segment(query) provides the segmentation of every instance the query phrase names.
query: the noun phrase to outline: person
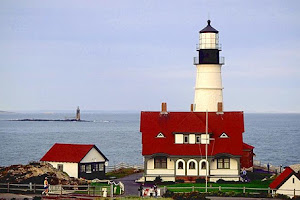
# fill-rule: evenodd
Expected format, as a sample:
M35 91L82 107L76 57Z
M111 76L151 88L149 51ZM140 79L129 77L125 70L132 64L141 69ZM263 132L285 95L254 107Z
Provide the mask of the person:
M267 167L268 173L270 173L270 164L268 162Z
M48 179L49 178L45 177L44 184L44 192L43 190L42 194L46 194L48 197L49 186Z
M153 185L154 191L155 196L153 197L157 198L158 194L157 185L155 184Z
M143 197L143 184L141 184L138 190L140 193L140 197Z
M247 173L244 167L242 169L242 176L243 182L246 182L247 174Z

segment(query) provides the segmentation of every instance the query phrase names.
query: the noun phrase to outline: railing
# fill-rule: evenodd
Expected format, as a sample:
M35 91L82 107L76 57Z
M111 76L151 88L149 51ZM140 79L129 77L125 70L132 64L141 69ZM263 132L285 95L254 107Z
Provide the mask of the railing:
M269 163L264 163L260 161L256 160L253 161L254 168L260 168L265 171L267 171L269 168L269 172L280 173L284 170L283 166L276 166Z
M216 187L208 187L207 190L208 192L219 191L221 192L236 191L239 193L241 193L245 194L246 192L254 194L261 193L265 193L269 195L275 195L277 191L276 189L266 188L262 188L234 187L229 187L220 186ZM196 191L201 192L205 192L205 187L194 187L196 186L188 187L170 187L164 186L163 188L159 188L163 191L164 194L167 190L173 191L176 193L190 192L194 192ZM280 189L281 193L283 191L291 193L291 196L296 196L300 190L292 189Z
M122 162L122 163L117 164L113 166L110 166L106 167L106 171L108 172L124 168L132 168L138 170L142 170L144 169L144 165L140 164L142 165L133 165Z
M197 51L201 49L217 49L221 51L222 49L222 45L220 44L210 43L206 43L208 44L203 44L199 45L201 44L196 44L196 49Z
M196 65L200 64L199 57L194 57L193 60L193 64ZM225 63L225 58L223 57L219 57L219 63L220 65L224 65Z
M120 194L125 190L124 185L123 183L119 182L118 184L114 182L108 182L108 185L50 185L49 190L49 194L56 195L79 195L100 196L107 196L109 193L109 196L113 196L115 194L119 195ZM0 183L0 193L4 192L11 193L9 192L24 193L41 194L42 191L44 191L43 185L39 184L31 184L33 183L25 184Z

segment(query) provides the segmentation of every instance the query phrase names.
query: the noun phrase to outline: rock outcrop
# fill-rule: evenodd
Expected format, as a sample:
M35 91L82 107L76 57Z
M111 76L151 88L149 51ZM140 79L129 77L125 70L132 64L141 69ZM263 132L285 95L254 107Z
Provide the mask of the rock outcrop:
M27 165L14 165L7 167L1 167L0 170L0 182L3 183L30 183L43 184L45 177L47 177L50 184L84 184L87 182L84 180L72 178L71 178L64 172L60 171L49 164L42 164L37 162L33 162Z

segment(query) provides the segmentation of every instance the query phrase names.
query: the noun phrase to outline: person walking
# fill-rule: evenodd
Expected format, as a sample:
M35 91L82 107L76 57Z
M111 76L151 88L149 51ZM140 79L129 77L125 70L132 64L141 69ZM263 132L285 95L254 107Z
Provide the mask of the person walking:
M153 186L155 196L154 194L155 199L156 197L157 199L158 194L157 185L155 183Z
M143 184L140 184L140 186L138 190L139 190L140 196L141 197L143 197Z
M49 188L48 178L46 177L45 176L44 185L44 192L43 190L42 195L45 194L48 196Z

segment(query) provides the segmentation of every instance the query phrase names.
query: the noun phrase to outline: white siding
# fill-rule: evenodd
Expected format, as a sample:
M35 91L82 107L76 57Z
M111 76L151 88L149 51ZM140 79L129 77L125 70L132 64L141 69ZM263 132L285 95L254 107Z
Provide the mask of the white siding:
M211 171L210 169L210 174L213 175L225 175L223 176L230 175L239 175L238 163L236 159L232 158L230 158L230 169L217 169L217 159L216 159L210 163Z
M63 165L63 171L67 173L70 177L73 177L78 178L78 163L74 163L60 162L49 162L53 167L58 169L58 165L61 164Z
M84 163L99 162L104 162L105 160L103 156L94 148L93 147L81 161L80 163Z
M300 196L300 182L298 178L294 175L292 175L277 191L276 193L287 195L287 196L292 197L294 196L294 189L299 191L295 191L296 196ZM293 180L294 178L294 182L293 184Z
M149 160L148 160L147 164L147 168L146 175L158 175L156 176L161 175L159 176L168 175L174 175L175 171L175 165L174 161L168 158L167 159L167 169L155 169L154 166L154 160L153 158Z

